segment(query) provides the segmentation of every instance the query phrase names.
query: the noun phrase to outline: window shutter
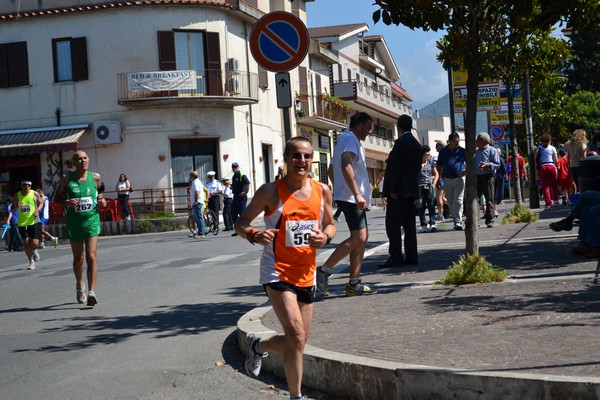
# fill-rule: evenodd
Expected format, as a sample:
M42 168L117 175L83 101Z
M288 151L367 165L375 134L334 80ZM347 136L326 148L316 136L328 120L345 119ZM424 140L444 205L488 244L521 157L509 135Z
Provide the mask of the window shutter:
M158 31L158 40L159 62L159 70L163 71L170 70L176 70L176 62L174 40L174 32L170 31Z
M86 37L76 38L71 39L71 53L72 71L73 81L80 81L88 79L88 71L87 52Z
M221 65L219 34L216 32L206 32L205 36L206 40L207 88L208 89L207 94L214 96L223 96L223 89Z
M259 65L258 66L258 77L259 87L262 88L268 88L268 71Z
M321 76L319 74L315 74L315 82L316 90L317 94L323 93L322 92ZM316 104L317 114L321 116L322 114L323 116L323 101L319 99L316 99Z
M0 47L0 88L5 88L9 87L8 72L8 52L7 45L3 44Z
M307 68L305 67L300 66L299 68L298 66L299 76L299 88L301 92L305 92L308 93L307 74Z
M27 42L19 42L8 44L8 69L9 83L10 87L25 86L29 85L28 65Z

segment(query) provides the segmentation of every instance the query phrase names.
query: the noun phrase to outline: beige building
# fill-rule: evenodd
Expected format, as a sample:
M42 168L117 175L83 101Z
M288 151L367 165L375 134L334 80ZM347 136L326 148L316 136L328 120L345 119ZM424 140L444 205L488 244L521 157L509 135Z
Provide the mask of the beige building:
M196 170L204 177L209 170L216 170L218 177L231 175L231 162L237 161L252 183L252 192L260 185L273 179L282 158L283 133L281 112L276 107L274 74L258 67L249 50L248 41L254 22L272 10L285 10L305 21L305 1L271 0L163 0L132 2L100 1L64 0L23 0L0 2L0 194L1 200L18 190L20 179L29 179L52 195L65 168L64 163L76 149L86 150L90 158L90 169L101 173L108 191L113 190L120 173L125 173L133 184L135 198L145 206L157 202L183 209L189 171ZM290 72L292 82L299 81L297 68ZM309 62L307 57L300 66L306 70Z

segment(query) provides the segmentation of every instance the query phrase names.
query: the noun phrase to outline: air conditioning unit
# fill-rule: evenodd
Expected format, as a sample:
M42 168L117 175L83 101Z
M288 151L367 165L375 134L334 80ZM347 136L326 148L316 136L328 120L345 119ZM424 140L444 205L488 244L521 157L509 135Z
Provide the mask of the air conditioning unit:
M227 80L227 90L231 93L240 93L240 80L237 78L230 78L228 79Z
M235 72L239 71L239 60L234 58L229 58L227 61L227 70L231 72Z
M121 126L119 121L97 121L93 123L93 131L96 145L116 144L122 142L122 137Z

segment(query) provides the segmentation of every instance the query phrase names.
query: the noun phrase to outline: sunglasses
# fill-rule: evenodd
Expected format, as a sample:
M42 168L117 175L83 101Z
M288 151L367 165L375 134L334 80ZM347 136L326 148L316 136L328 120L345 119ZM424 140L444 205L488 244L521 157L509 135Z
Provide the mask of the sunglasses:
M293 160L312 160L313 158L313 154L309 153L305 154L306 153L295 152L291 154Z

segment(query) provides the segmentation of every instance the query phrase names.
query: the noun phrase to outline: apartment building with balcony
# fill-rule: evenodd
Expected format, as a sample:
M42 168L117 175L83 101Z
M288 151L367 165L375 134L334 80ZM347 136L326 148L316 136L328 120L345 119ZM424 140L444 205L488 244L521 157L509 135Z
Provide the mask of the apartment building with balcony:
M400 75L383 36L366 36L368 25L363 23L321 27L309 29L311 38L318 41L320 46L337 55L339 60L336 64L329 64L329 88L324 89L326 94L343 103L344 112L349 115L359 112L367 112L373 119L373 131L364 142L369 173L373 184L375 184L379 175L385 168L385 163L394 141L398 136L396 121L399 115L404 114L412 115L412 108L408 103L412 101L411 96L399 85ZM334 137L341 131L334 131Z
M90 169L101 174L108 190L112 190L120 173L125 172L137 190L159 190L175 203L184 201L189 172L196 169L203 177L213 169L219 176L231 176L231 163L237 160L252 183L251 191L274 178L278 165L282 165L283 132L281 115L276 106L274 74L259 67L249 52L248 41L253 24L266 13L277 10L289 11L306 21L305 0L167 0L117 1L47 0L0 1L0 191L0 200L18 190L18 181L27 178L52 195L65 168L64 163L76 149L85 150L90 158ZM293 81L298 81L298 69L290 71ZM309 63L306 59L301 66L306 70Z

